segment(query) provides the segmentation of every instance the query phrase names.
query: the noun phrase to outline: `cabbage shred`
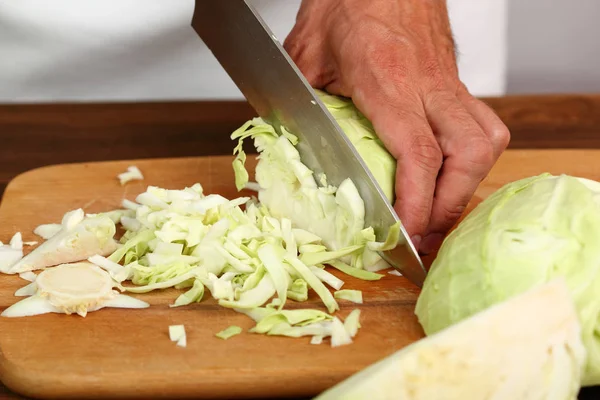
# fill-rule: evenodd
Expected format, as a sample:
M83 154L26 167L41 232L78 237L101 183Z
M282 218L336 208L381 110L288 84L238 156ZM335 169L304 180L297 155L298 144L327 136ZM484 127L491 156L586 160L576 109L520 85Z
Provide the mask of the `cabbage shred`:
M184 291L171 306L178 307L201 301L206 293L218 301L219 305L248 315L257 322L250 332L270 335L330 337L334 346L351 343L357 324L353 323L349 331L344 328L344 323L332 314L341 309L331 290L339 289L344 282L326 270L325 263L360 254L368 249L366 243L348 246L331 252L322 239L313 233L297 227L286 217L275 218L266 207L253 198L241 197L230 200L215 194L205 195L200 183L181 190L171 190L151 186L136 198L135 215L127 214L120 218L133 218L140 223L137 230L126 230L121 240L120 248L107 258L91 257L91 261L108 270L114 278L122 282L130 280L134 285L122 285L124 290L136 293L142 293L176 286ZM307 301L310 288L318 295L328 312L312 309L286 310L287 303ZM360 269L371 280L377 274ZM347 264L346 269L358 269ZM360 274L351 274L360 278Z

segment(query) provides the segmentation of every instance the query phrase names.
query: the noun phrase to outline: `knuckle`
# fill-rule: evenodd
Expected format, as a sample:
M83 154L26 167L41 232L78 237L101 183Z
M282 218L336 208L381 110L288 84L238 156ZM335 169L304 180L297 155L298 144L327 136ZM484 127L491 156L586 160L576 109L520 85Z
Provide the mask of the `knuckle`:
M507 148L510 142L511 136L509 129L500 121L488 134L493 142L501 152L502 151Z
M508 128L498 116L491 107L484 102L472 96L467 91L461 95L464 101L477 105L486 111L486 118L490 124L487 125L493 127L486 129L485 133L489 138L493 146L498 154L508 147L511 137L510 131Z
M419 201L404 196L402 199L398 200L395 206L402 221L410 235L423 234L429 224L430 220L431 209L427 202Z
M464 82L460 81L460 79L456 79L454 83L455 85L455 95L459 98L463 98L475 99L470 92Z
M307 41L303 39L303 35L298 26L295 26L286 38L284 39L283 46L286 52L293 58L297 57L301 53L304 46L302 45Z
M483 109L487 111L487 118L490 123L488 126L493 126L487 129L485 133L489 138L496 149L502 152L508 146L511 136L509 129L498 116L493 109L484 102L476 98L469 95L470 97L470 101L480 105Z
M411 136L409 147L409 151L416 163L422 168L428 171L438 171L442 165L443 159L443 155L439 145L432 135L424 133L418 133Z
M450 228L454 223L456 221L461 217L465 209L465 205L455 205L454 207L450 207L446 205L440 207L440 213L439 217L443 222L444 228Z
M465 149L464 158L466 162L465 167L470 174L479 175L485 174L487 171L493 164L495 160L495 155L494 148L489 138L483 135L478 135L471 138Z

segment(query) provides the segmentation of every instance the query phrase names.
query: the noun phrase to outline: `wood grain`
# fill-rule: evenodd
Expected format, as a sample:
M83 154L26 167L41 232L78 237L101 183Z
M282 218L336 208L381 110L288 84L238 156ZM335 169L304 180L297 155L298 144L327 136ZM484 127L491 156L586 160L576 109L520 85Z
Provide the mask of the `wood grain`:
M0 195L8 182L19 173L38 167L63 163L132 159L178 157L231 154L233 147L228 135L256 113L245 102L175 102L171 103L43 104L0 105ZM252 153L254 148L246 148Z
M136 296L149 302L153 306L145 311L108 309L89 314L85 319L77 316L49 315L16 319L0 318L0 377L8 387L25 395L55 399L112 397L147 398L152 397L257 398L313 395L363 367L421 337L423 333L412 312L419 290L403 278L388 275L380 281L372 283L345 278L345 287L364 290L366 303L358 307L363 311L363 330L353 345L334 349L327 346L310 346L307 339L271 337L246 333L224 342L213 335L230 325L239 325L246 330L254 325L249 318L218 306L211 298L187 308L170 309L167 305L175 300L178 291L172 290ZM20 176L9 185L0 209L0 238L5 239L16 230L22 231L26 240L35 240L32 229L40 223L58 221L65 211L79 206L92 213L117 208L123 197L132 199L149 184L170 188L180 188L201 182L207 192L232 197L236 195L231 167L231 157L224 157L79 164L43 168ZM25 282L16 276L0 276L0 311L15 302L13 292ZM120 187L115 176L133 162L140 167L146 176L146 182ZM169 324L185 324L188 335L188 347L182 350L169 341L167 332ZM291 304L295 306L323 308L314 294L306 304ZM354 308L350 302L342 301L341 317Z
M167 306L178 295L172 290L136 296L152 303L147 310L125 310L107 309L92 313L87 317L52 315L15 319L0 318L0 377L8 387L25 395L48 398L101 398L117 396L131 398L268 398L312 396L372 362L422 337L422 332L413 313L418 290L403 278L389 275L377 282L363 282L345 277L346 287L364 290L365 304L358 306L363 311L362 328L353 345L334 349L326 345L311 346L307 340L244 334L225 341L215 338L214 333L234 323L248 329L252 324L246 317L219 307L209 299L193 306L171 309ZM132 199L149 184L176 189L200 181L207 191L235 197L229 157L212 157L124 161L65 165L42 168L21 175L9 185L0 207L0 240L7 241L16 230L23 231L24 240L35 240L32 230L37 224L58 221L64 212L82 206L90 213L117 207L122 198ZM543 172L564 173L600 180L600 150L509 150L503 155L490 175L480 186L469 209L507 182ZM2 275L0 279L0 311L15 302L12 293L27 282L16 277ZM117 184L116 175L132 164L139 165L146 177L145 182L134 182L124 187ZM168 340L167 325L185 323L188 333L188 348L180 349ZM345 316L355 305L343 301L341 316ZM320 307L313 295L305 305ZM598 391L588 390L591 396L598 396Z
M255 114L246 102L236 101L205 102L97 103L31 104L0 105L0 195L8 182L19 173L42 166L62 163L145 158L177 157L231 154L232 145L228 137L233 130ZM509 128L512 135L510 148L600 148L600 95L567 95L555 96L543 95L539 96L515 96L483 99L494 109Z
M511 131L511 148L600 148L600 95L573 95L544 95L512 96L483 99L498 115Z

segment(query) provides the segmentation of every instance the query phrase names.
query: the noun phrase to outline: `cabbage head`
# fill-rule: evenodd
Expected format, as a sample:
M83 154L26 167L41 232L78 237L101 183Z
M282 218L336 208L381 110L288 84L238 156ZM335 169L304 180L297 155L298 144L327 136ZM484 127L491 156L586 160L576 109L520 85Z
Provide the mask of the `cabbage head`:
M332 95L320 90L316 90L317 95L335 119L338 124L354 146L380 186L387 199L392 203L394 202L395 184L396 162L393 156L389 153L375 131L372 124L356 107L350 99L338 96Z
M477 206L444 241L427 277L416 307L416 314L427 335L435 333L501 301L558 277L564 277L575 302L582 327L582 338L588 353L588 358L582 386L600 385L600 183L570 176L543 174L513 182L501 188ZM514 326L517 334L520 326Z

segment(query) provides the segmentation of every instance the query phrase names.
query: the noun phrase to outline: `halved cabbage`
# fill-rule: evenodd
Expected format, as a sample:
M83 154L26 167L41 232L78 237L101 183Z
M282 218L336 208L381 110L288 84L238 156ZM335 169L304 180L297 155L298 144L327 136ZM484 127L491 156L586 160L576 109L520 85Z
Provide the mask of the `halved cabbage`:
M583 370L586 354L581 338L581 330L574 304L564 281L560 280L543 285L500 303L437 333L416 342L379 361L316 397L320 400L368 399L372 400L395 399L434 400L493 399L499 400L560 399L576 399Z
M530 288L558 277L564 278L574 298L581 322L583 339L589 354L583 386L600 384L600 248L600 183L565 175L542 174L507 184L478 205L445 240L431 268L416 306L416 313L426 333L432 334L494 304Z

